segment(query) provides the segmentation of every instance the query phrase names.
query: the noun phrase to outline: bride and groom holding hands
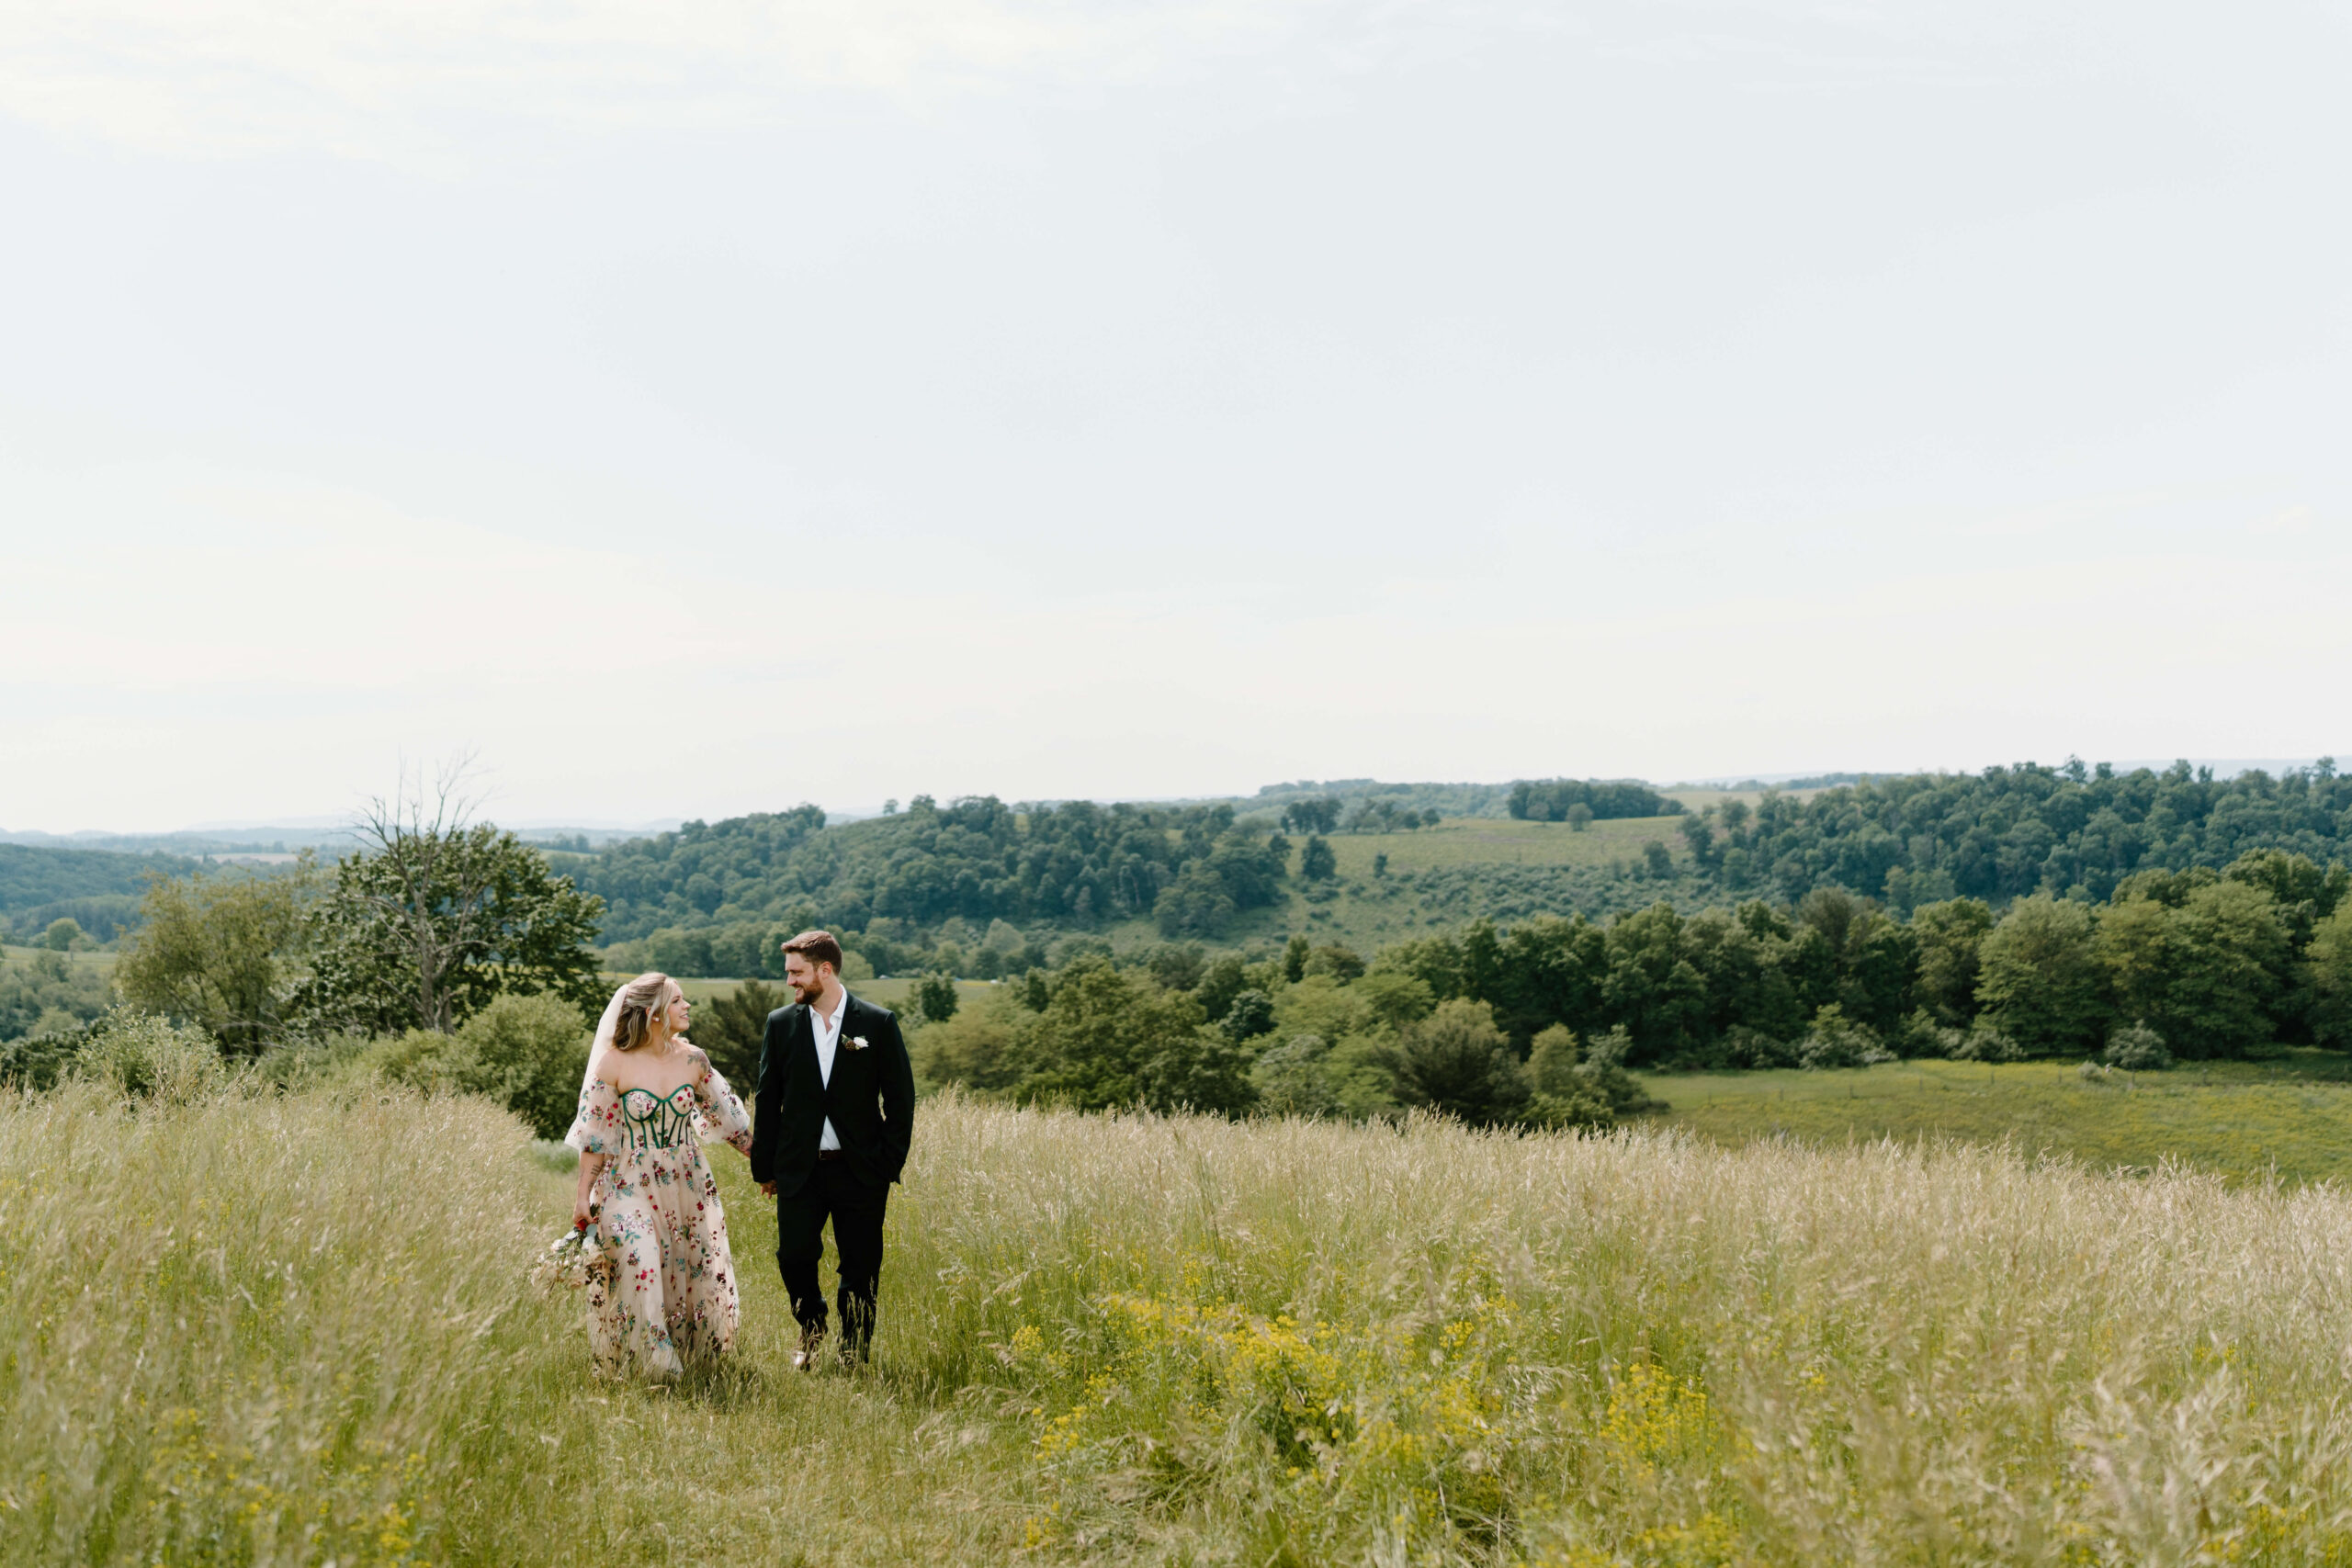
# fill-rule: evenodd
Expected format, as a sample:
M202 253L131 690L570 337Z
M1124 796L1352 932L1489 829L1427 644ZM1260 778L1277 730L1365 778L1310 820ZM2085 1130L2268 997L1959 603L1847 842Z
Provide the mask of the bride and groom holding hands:
M887 1201L908 1156L915 1095L910 1059L894 1014L849 994L839 979L842 950L831 933L810 930L781 944L794 1003L768 1015L751 1118L735 1090L686 1038L692 1007L669 976L649 972L619 988L605 1010L592 1050L569 1143L580 1152L574 1224L588 1233L587 1316L592 1347L600 1371L666 1380L730 1349L739 1322L738 1288L717 1183L703 1155L702 1138L714 1134L749 1157L754 1181L777 1202L777 1262L799 1335L794 1367L811 1370L823 1351L829 1314L818 1282L824 1226L831 1220L837 1256L841 1357L863 1361L874 1331Z

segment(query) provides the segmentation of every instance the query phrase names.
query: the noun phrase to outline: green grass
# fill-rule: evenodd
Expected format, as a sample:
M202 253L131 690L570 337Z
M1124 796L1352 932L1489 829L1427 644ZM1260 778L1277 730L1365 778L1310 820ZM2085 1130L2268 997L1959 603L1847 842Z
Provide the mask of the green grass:
M2289 1182L2352 1179L2352 1058L2304 1048L2262 1063L2219 1063L2157 1073L2110 1073L2086 1080L2075 1064L2030 1063L1999 1066L1927 1060L1847 1070L1645 1076L1645 1083L1673 1108L1660 1120L1730 1146L1781 1136L1829 1145L1888 1138L1911 1142L1946 1138L2013 1145L2025 1156L2060 1155L2098 1168L2151 1169L2168 1159L2241 1181L2276 1176Z
M2340 1358L2352 1335L2352 1197L2174 1173L2122 1179L1967 1146L1717 1147L1675 1132L1519 1138L1419 1121L1400 1129L1035 1113L941 1097L922 1107L908 1183L893 1200L876 1362L866 1373L791 1374L768 1215L730 1152L716 1156L743 1288L744 1334L730 1365L670 1391L593 1381L576 1301L542 1302L523 1275L568 1211L568 1185L511 1119L484 1105L351 1086L278 1095L238 1085L134 1108L91 1086L0 1102L0 1562L897 1563L917 1562L1609 1565L2339 1562L2352 1551L2352 1417Z

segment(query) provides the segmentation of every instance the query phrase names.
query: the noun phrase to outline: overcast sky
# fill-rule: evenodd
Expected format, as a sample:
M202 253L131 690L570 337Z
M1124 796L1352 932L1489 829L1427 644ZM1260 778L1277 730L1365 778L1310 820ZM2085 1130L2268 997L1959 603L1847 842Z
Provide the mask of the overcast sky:
M2351 26L2342 6L1966 4L1001 3L80 0L0 8L0 829L146 829L342 811L412 763L473 749L503 817L622 821L989 791L1011 797L1227 793L1292 777L1646 776L2352 750L2344 702L2352 514Z

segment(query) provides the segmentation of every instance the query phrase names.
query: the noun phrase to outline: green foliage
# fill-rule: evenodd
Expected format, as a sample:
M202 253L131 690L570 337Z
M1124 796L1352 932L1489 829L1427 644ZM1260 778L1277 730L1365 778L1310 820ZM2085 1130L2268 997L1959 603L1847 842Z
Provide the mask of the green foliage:
M1980 1014L1965 1032L1956 1032L1957 1037L1951 1045L1948 1055L1956 1061L1998 1064L2019 1062L2026 1059L2029 1051L2018 1041L1996 1026L1990 1016Z
M1834 1002L1821 1006L1798 1048L1799 1066L1808 1069L1859 1067L1895 1059L1877 1033L1867 1025L1847 1017L1841 1005Z
M64 1075L98 1085L116 1097L182 1105L205 1097L221 1083L225 1066L214 1038L204 1031L130 1008L113 1009L91 1028L66 1066Z
M1059 978L1046 1009L1028 1022L1023 1053L1034 1066L1016 1089L1020 1097L1089 1110L1140 1105L1159 1111L1182 1107L1229 1113L1246 1110L1254 1097L1247 1053L1217 1032L1204 1029L1200 1005L1188 996L1162 991L1098 958L1088 958L1069 967Z
M175 855L124 853L106 851L0 844L0 930L10 931L10 941L29 941L40 935L58 918L72 918L97 942L110 942L135 921L139 897L151 878L187 876L199 868L198 862Z
M2117 1012L2152 1024L2177 1055L2193 1059L2235 1056L2271 1039L2276 1030L2268 1004L2284 998L2291 982L2288 942L2269 891L2249 882L2218 878L2182 892L2176 906L2145 886L2131 890L2139 894L2105 910L2095 943Z
M576 1006L549 994L505 994L495 997L460 1026L456 1041L472 1058L462 1088L494 1100L518 1115L541 1139L562 1137L576 1114L580 1087L593 1043L593 1024Z
M72 1032L97 1019L107 1010L112 989L101 971L85 962L73 962L65 954L45 950L18 960L0 960L0 1043Z
M2173 1066L2174 1058L2162 1035L2142 1021L2113 1030L2100 1059L2109 1066L2128 1071L2150 1071L2165 1069Z
M696 1006L691 1037L706 1053L718 1071L740 1094L750 1095L755 1087L766 1021L771 1013L792 1003L793 994L787 989L754 979L742 981L732 991Z
M187 1021L209 1032L226 1050L253 1056L289 1030L306 941L305 907L314 884L307 860L296 874L265 876L241 872L194 874L183 880L155 880L142 899L141 925L125 942L115 979L124 998L136 1007Z
M959 1000L954 976L942 972L934 972L920 977L912 992L915 1009L923 1022L945 1022L956 1015Z
M1237 993L1226 1013L1216 1021L1218 1031L1229 1041L1240 1044L1272 1032L1275 1025L1276 1010L1273 998L1264 991L1251 988Z
M413 1027L450 1032L501 994L550 994L583 1010L604 1002L595 956L590 947L601 908L596 898L553 874L543 854L489 824L447 828L427 824L388 832L375 853L348 855L335 864L332 886L307 916L313 970L295 998L304 1013L326 1025L383 1034Z
M1915 987L1918 1002L1929 1010L1939 1023L1949 1026L1963 1023L1975 1013L1981 943L1995 923L1993 909L1980 898L1959 898L1920 905L1912 911L1909 924L1916 943L1917 968Z
M2076 1053L2089 1048L2103 1035L2107 1010L2093 942L2095 917L2089 905L2040 897L2020 899L1981 942L1978 997L1998 1028L2033 1053Z
M2319 1043L2337 1049L2352 1049L2352 904L2344 904L2316 923L2305 960L2305 976L2313 998L2311 1018L2312 1035Z
M1680 803L1637 781L1550 780L1516 782L1510 789L1506 811L1511 818L1542 821L1566 821L1574 808L1580 806L1589 813L1585 821L1679 815L1684 809Z
M1308 837L1301 852L1300 874L1302 880L1311 883L1329 881L1336 874L1336 856L1328 841L1319 835Z
M1259 1110L1272 1116L1340 1116L1344 1111L1329 1070L1330 1043L1318 1034L1296 1033L1261 1055L1250 1069Z
M1429 1108L1478 1127L1517 1122L1532 1091L1487 1003L1457 998L1442 1004L1428 1018L1398 1031L1396 1043L1377 1056L1393 1077L1398 1101L1406 1106Z
M1328 834L1337 829L1344 803L1338 795L1293 800L1282 807L1279 820L1283 830L1310 834Z
M74 951L80 946L91 945L79 923L70 917L61 916L50 923L43 931L40 945L51 952L63 953Z
M2220 868L2252 852L2280 850L2321 866L2346 855L2352 787L2325 760L2319 767L2275 777L2256 770L2223 782L2193 773L2187 763L2119 775L2102 768L2077 780L2062 770L2029 763L1969 774L1924 774L1872 779L1823 791L1805 802L1770 791L1748 820L1724 836L1757 878L1791 900L1826 884L1887 896L1901 908L1960 895L1997 903L2040 892L2057 897L2079 886L2090 899L2109 898L2126 877L2148 869Z
M1235 914L1273 902L1283 867L1264 836L1237 831L1231 805L1172 807L1083 802L1014 807L990 796L960 800L944 807L920 796L907 813L828 829L818 808L684 826L677 832L622 844L595 856L564 857L560 868L607 903L606 939L632 940L666 928L786 921L791 909L839 931L870 932L880 920L925 929L956 918L983 924L1044 922L1080 928L1151 914L1187 869L1204 866L1159 918L1170 936L1221 934ZM1025 964L1008 961L1001 972L1018 973ZM903 966L877 956L886 970Z
M568 1003L547 995L505 995L494 998L452 1034L419 1029L375 1043L361 1059L361 1068L387 1081L428 1093L469 1094L484 1098L517 1114L542 1139L561 1137L573 1119L594 1034L586 1018Z

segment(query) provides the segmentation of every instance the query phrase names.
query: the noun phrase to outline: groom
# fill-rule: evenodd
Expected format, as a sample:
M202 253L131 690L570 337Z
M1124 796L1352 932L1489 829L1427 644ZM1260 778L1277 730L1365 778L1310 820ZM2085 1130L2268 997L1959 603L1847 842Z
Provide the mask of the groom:
M908 1156L915 1094L910 1059L893 1013L849 995L838 979L842 952L832 934L809 930L782 943L787 980L798 1002L771 1013L765 1022L750 1168L763 1191L777 1197L778 1265L802 1337L792 1364L804 1371L814 1366L826 1332L827 1310L818 1284L823 1227L830 1215L838 1257L843 1356L865 1359L873 1332L888 1195Z

